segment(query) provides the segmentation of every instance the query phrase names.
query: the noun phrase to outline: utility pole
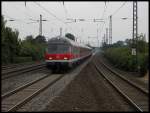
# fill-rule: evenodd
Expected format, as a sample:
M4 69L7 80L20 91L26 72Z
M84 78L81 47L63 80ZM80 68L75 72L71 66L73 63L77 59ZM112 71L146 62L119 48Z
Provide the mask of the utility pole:
M35 22L26 23L28 24L33 23L39 23L39 35L42 36L42 21L47 21L49 21L45 19L43 20L42 19L42 15L40 13L40 19L37 20L33 19L29 19Z
M39 28L39 35L42 36L42 15L40 15L40 18L39 25L40 23Z
M99 44L98 35L98 23L97 26L97 38L98 46L99 48Z
M102 46L104 43L104 35L102 38Z
M106 43L106 38L104 33L104 43Z
M60 28L60 38L62 35L62 28Z
M112 44L112 15L110 15L110 16L109 29L109 44Z
M106 28L106 44L108 44L108 28Z
M65 28L65 35L67 32L67 28Z
M136 64L138 69L140 68L138 65L138 61L137 56L138 58L137 53L137 39L138 31L138 27L137 14L137 1L133 1L133 39L132 52L133 57L134 55L134 60Z
M102 47L104 44L104 35L102 38Z
M82 38L83 36L83 28L81 28Z

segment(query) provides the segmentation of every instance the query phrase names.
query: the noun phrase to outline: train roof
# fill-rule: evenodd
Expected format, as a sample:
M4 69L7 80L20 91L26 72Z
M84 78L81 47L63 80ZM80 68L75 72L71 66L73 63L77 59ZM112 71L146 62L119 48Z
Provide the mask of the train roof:
M66 44L64 43L69 44L70 44L74 46L85 48L89 49L93 49L83 44L78 43L72 40L67 38L68 37L62 36L63 37L60 36L56 36L58 37L54 37L49 40L48 43L57 43L59 39L59 44L60 42Z

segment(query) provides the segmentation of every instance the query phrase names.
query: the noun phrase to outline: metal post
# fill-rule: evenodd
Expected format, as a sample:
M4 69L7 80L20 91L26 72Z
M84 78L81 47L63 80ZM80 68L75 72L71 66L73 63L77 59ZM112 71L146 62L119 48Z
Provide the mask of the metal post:
M106 44L108 44L108 28L106 28Z
M97 45L99 48L99 44L98 35L98 23L97 25L97 39L98 45Z
M60 28L60 36L62 36L62 28Z
M39 35L43 36L42 35L42 15L40 15L40 20L39 25L40 23L39 28Z
M106 38L104 33L104 43L106 43Z
M82 38L83 36L83 28L81 28Z
M112 14L110 17L109 30L109 44L112 44Z
M133 55L135 56L134 59L138 69L139 69L138 62L137 48L137 44L138 36L137 38L138 32L138 27L137 14L137 1L133 1L133 41L132 54Z
M102 41L102 45L104 45L104 37L103 35Z

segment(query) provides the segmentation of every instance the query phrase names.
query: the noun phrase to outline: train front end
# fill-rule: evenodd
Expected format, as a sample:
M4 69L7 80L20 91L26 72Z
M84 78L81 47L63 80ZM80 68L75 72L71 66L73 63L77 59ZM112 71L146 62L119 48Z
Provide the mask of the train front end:
M45 55L45 59L47 67L48 67L54 70L55 69L59 69L68 68L70 64L70 59L72 59L71 48L69 43L65 40L62 39L64 38L53 38L55 39L51 39L48 43L48 45Z

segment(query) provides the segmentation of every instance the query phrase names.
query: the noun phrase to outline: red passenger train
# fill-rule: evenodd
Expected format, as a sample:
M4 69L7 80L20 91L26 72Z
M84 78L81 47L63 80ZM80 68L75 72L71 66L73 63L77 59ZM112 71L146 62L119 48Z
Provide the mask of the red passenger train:
M72 40L65 37L62 37L58 36L53 38L48 41L48 46L46 50L45 57L46 65L49 67L54 68L58 68L58 66L61 70L61 67L68 67L70 68L82 61L84 59L90 56L91 54L92 56L92 49L89 47L78 43Z

